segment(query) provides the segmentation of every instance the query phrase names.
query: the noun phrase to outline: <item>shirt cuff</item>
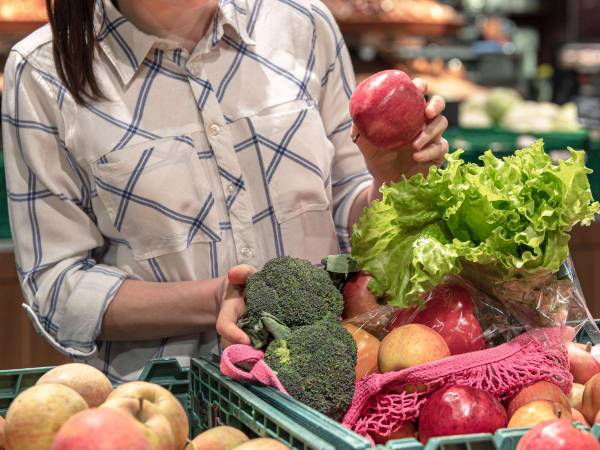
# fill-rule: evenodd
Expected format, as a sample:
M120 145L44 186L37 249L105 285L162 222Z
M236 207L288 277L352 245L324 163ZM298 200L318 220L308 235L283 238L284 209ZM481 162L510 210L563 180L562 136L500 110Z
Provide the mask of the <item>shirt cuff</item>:
M61 314L55 317L51 326L43 323L43 320L28 303L22 305L38 333L44 337L56 350L72 358L88 358L98 351L96 340L100 333L104 314L124 281L128 278L128 274L113 267L97 265L84 271L83 277L79 280L68 298L64 299L64 305ZM53 327L57 333L49 332Z
M349 225L350 213L355 200L358 195L372 184L372 176L367 173L355 178L351 185L347 186L340 201L337 204L334 210L334 221L340 249L341 253L350 253L351 249L349 230Z

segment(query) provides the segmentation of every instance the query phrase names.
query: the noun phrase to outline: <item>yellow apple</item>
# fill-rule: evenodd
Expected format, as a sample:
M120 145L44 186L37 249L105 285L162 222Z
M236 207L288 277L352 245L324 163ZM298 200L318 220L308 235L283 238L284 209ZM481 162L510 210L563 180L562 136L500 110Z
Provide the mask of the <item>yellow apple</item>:
M250 439L242 432L235 428L227 426L219 426L203 432L196 436L193 440L194 450L232 450Z
M184 448L187 442L189 427L188 419L184 408L174 395L166 389L156 384L141 381L137 381L124 384L118 387L110 394L109 399L125 397L142 398L148 402L156 406L158 410L169 420L174 437L175 449L179 450Z
M89 365L77 363L72 363L56 367L45 374L38 380L36 384L55 383L67 386L79 393L84 399L90 408L96 407L102 404L113 390L113 388L108 378L99 370Z
M125 413L136 419L143 433L151 445L152 450L175 450L184 448L175 446L173 430L169 421L160 411L157 406L141 397L137 398L131 397L114 397L107 400L100 408L111 409Z
M84 399L72 389L60 384L44 384L31 387L15 398L7 412L5 428L5 446L11 450L50 450L55 435L63 424L73 415L88 408Z
M507 428L518 428L533 427L543 422L560 418L572 421L571 408L566 408L562 405L555 402L544 400L537 400L520 407L514 412L508 424Z

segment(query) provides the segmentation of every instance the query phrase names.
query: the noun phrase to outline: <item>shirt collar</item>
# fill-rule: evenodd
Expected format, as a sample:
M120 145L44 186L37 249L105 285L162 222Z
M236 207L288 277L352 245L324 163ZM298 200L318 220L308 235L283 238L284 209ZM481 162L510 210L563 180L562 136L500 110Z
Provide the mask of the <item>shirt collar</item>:
M129 83L151 50L161 39L157 37L143 32L138 29L118 11L111 0L96 0L94 23L98 43L115 68L120 77L125 84ZM208 41L213 48L222 38L225 33L225 25L229 26L246 45L255 45L248 32L248 26L249 22L247 0L220 0L213 24L208 33Z

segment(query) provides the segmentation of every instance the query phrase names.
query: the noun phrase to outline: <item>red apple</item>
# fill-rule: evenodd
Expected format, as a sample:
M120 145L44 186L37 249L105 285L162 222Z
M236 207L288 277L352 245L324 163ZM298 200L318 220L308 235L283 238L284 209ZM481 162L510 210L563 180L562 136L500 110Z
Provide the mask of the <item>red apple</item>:
M68 419L62 426L56 436L52 445L52 450L112 450L116 449L139 450L152 450L151 446L136 422L131 416L121 412L107 408L93 408L78 413Z
M574 422L579 422L587 427L591 427L590 426L589 422L588 422L580 411L574 408L571 408L571 414Z
M582 409L582 404L583 394L585 387L583 384L574 383L569 393L568 398L571 407L579 411L583 410Z
M11 450L46 450L50 449L55 436L62 425L73 415L88 408L84 399L75 391L63 385L57 384L43 384L31 387L17 396L11 404L7 413L5 427L5 446Z
M421 311L419 311L413 321L430 327L439 333L445 340L453 355L482 350L487 347L485 342L480 324L475 314L475 309L473 299L467 290L459 286L444 284L435 288Z
M36 384L53 383L62 384L78 392L84 399L90 408L96 407L102 404L113 390L113 388L108 378L99 370L89 365L77 363L72 363L59 366L51 370L45 374L38 380Z
M4 434L5 420L1 415L0 417L0 450L4 450L4 443L5 445Z
M558 403L565 409L570 409L571 405L567 397L561 389L555 384L545 381L540 381L522 388L517 395L512 398L508 404L507 409L508 417L511 418L517 409L533 401L540 400L545 400Z
M507 415L501 403L489 393L472 387L455 385L442 388L431 395L422 408L419 419L419 438L425 444L431 437L478 433L493 433L498 429L506 426L507 420Z
M125 397L142 398L150 403L154 404L163 415L167 418L170 423L174 438L176 449L181 449L185 447L189 431L189 422L185 410L181 404L173 394L163 387L152 383L139 381L124 384L116 388L108 399Z
M401 326L406 325L412 322L415 317L417 313L417 307L413 306L404 308L396 309L392 318L388 324L386 328L388 332L392 330Z
M445 358L450 356L450 351L445 341L437 332L430 328L420 324L409 324L392 330L382 341L379 349L378 360L379 370L383 373L392 371L396 371L431 362Z
M417 434L415 426L412 422L404 422L399 429L393 432L388 436L376 435L372 437L377 445L378 444L385 445L388 441L393 440L407 438L415 438Z
M519 428L532 427L540 423L550 420L561 418L569 420L572 420L571 409L555 402L544 400L536 400L522 406L514 412L508 424L507 428Z
M517 446L516 450L600 450L600 445L594 436L590 433L579 429L566 420L557 419L542 423L530 430L522 437Z
M582 399L582 407L581 411L589 422L593 423L597 414L600 410L600 375L599 373L586 382Z
M568 353L570 368L575 383L585 384L589 379L600 372L600 364L591 353L592 345L590 344L582 344L571 342L568 346Z
M141 397L137 398L131 397L115 397L108 400L100 407L117 411L128 415L134 419L136 424L149 443L152 450L171 450L183 447L176 447L174 443L174 434L169 421L160 411L157 406ZM186 439L184 446L188 440Z
M346 282L342 289L342 293L344 300L343 318L347 319L359 316L367 313L378 306L377 300L373 293L368 289L368 285L371 279L370 275L364 272L353 274Z
M409 76L400 70L388 70L373 75L359 84L350 101L350 114L361 136L378 148L385 150L409 144L419 135L425 125L425 111L426 103L423 95L412 82Z

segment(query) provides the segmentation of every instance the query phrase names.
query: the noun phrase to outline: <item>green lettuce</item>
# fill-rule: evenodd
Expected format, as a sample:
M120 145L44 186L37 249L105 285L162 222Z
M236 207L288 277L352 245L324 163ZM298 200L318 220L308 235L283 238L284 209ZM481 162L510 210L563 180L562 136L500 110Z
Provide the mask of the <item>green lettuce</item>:
M592 171L585 167L585 152L570 150L570 158L555 165L544 149L541 140L527 148L517 150L514 155L499 159L490 150L481 157L482 166L462 161L460 150L447 156L447 166L442 169L432 167L426 177L420 174L381 188L383 198L364 211L354 229L352 237L352 254L362 269L371 273L372 281L369 287L377 296L386 297L390 304L401 307L419 303L422 294L431 290L449 274L460 274L465 266L474 263L501 280L556 272L568 256L569 232L575 224L589 225L600 210L600 205L593 200L587 176Z

